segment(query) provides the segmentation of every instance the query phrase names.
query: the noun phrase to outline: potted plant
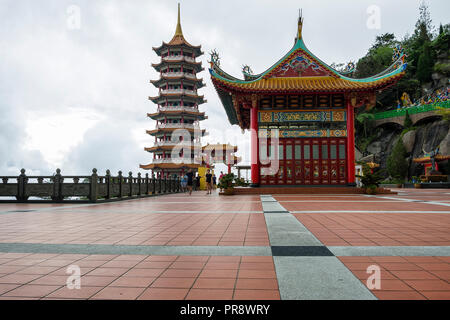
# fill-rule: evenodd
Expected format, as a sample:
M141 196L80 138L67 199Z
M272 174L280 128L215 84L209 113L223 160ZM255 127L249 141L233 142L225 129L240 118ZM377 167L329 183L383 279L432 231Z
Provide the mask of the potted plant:
M382 170L378 170L378 168L370 168L368 164L366 163L362 163L362 171L363 175L355 175L360 179L364 193L369 194L375 194L377 193L377 189L379 185L384 178L381 176Z
M412 182L415 188L421 188L421 180L420 178L416 176L412 176Z
M403 183L400 177L398 175L393 181L396 185L397 188L402 188Z
M219 181L218 187L224 190L223 194L228 195L232 195L234 192L234 174L232 173L228 174L225 174Z

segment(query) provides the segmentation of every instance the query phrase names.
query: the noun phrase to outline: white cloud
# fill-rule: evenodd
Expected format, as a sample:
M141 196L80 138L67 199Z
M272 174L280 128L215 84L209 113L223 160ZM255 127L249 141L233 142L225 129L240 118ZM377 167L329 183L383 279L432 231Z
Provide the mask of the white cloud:
M148 80L158 78L158 73L150 67L159 60L152 48L170 40L175 30L177 1L63 0L59 1L3 0L0 10L0 174L17 174L21 167L27 168L27 172L52 173L58 165L64 173L88 174L94 166L102 173L108 168L115 172L119 170L137 172L139 164L150 162L151 156L142 149L153 144L153 138L145 134L145 129L154 128L154 122L145 116L156 108L147 98L157 92ZM244 1L235 0L227 1L192 0L181 2L183 31L188 41L195 45L201 44L205 55L201 57L204 68L208 68L209 52L216 47L221 56L223 69L239 77L242 64L249 64L256 73L262 72L278 60L291 48L296 32L297 9L302 6L305 19L304 38L309 48L320 58L328 63L355 60L365 54L378 33L393 32L399 37L412 30L417 19L419 1L402 0L394 2L385 0L344 1L264 1L258 0ZM200 107L210 118L200 124L211 133L204 142L229 142L239 146L238 155L244 155L244 163L249 161L249 134L242 135L239 127L230 125L206 70L200 74L207 86L201 90L208 102ZM448 1L436 0L429 3L434 23L448 23ZM366 8L373 3L381 8L381 30L366 29ZM80 30L67 29L67 7L74 4L80 8ZM218 170L225 170L225 166L218 166Z

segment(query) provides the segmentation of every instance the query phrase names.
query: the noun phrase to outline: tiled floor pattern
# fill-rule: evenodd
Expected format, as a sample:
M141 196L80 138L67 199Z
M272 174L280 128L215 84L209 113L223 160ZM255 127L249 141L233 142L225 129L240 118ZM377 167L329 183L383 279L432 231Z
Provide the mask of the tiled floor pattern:
M90 211L80 212L62 212L58 211L46 212L31 212L0 215L0 242L7 243L62 243L95 244L138 245L173 245L244 246L268 246L269 242L263 214L245 213L202 214L198 213L173 213L168 214L158 213L136 213L132 210L123 214Z
M30 253L0 253L0 299L264 299L279 299L280 295L272 257L229 256L178 256L54 254ZM182 194L95 205L8 204L0 204L0 243L87 244L169 246L269 246L268 232L259 196L250 195L229 197L209 196L196 192L191 197ZM450 246L450 207L441 204L450 203L450 193L446 190L429 190L400 189L400 194L387 197L369 197L361 195L273 195L285 209L301 212L292 214L326 246ZM371 290L380 299L449 299L449 257L338 257L363 283L368 278L367 265L378 264L382 269L382 290ZM66 267L75 264L81 266L81 290L70 290L65 287L67 278Z
M354 213L309 213L294 214L295 217L303 224L324 244L328 246L450 246L450 214L428 213Z
M32 254L4 253L0 256L0 299L14 299L18 298L37 299L145 299L149 300L160 299L178 300L183 299L264 300L277 300L280 296L272 257L260 257L236 256L230 257L208 256L181 256L105 255L51 254ZM81 270L81 289L68 289L65 284L69 275L66 272L69 265L78 265Z
M353 273L353 274L365 284L372 273L367 273L367 268L372 265L379 266L381 271L381 285L380 289L374 289L370 291L379 299L384 300L422 300L429 299L450 300L450 257L399 257L385 257L338 257Z

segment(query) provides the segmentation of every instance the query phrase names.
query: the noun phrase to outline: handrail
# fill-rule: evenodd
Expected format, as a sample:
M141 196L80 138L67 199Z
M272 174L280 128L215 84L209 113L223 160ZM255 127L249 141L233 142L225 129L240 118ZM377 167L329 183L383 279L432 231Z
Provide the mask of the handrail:
M396 110L391 110L380 112L374 114L375 120L379 120L384 119L396 117L405 116L407 111L409 115L414 114L438 110L440 108L450 108L450 100L439 102L433 104L413 106L407 108L403 108Z

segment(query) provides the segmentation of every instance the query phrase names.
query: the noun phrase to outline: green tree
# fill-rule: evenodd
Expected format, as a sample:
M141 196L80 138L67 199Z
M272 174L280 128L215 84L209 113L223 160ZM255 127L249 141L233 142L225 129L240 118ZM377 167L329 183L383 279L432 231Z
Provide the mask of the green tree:
M394 147L391 153L387 159L387 171L393 178L397 179L402 180L406 177L408 169L408 164L406 160L407 153L402 141L401 137L400 137Z
M431 75L433 70L434 62L429 42L426 42L423 47L422 53L420 55L418 60L417 69L417 76L418 80L422 83L425 83L431 81Z
M363 127L364 133L364 137L368 138L368 133L370 128L372 127L373 121L375 118L374 114L370 113L359 113L361 114L357 115L356 119Z
M371 48L370 50L375 50L379 48L380 47L392 47L396 44L398 43L393 33L386 33L384 34L375 38L375 42Z
M411 119L409 115L407 109L405 115L404 123L403 125L405 129L407 129L411 128L413 124Z
M419 7L419 18L415 26L415 34L420 37L423 41L427 40L429 41L431 40L433 36L434 28L428 6L426 5L425 1L422 1Z

